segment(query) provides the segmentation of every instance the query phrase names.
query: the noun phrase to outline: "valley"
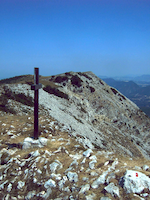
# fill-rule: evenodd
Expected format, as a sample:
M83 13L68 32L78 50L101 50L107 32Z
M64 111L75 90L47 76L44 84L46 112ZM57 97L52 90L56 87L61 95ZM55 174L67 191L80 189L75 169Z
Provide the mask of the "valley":
M150 116L150 87L149 82L143 81L143 82L141 81L136 83L133 81L127 81L117 80L110 78L104 78L103 80L109 85L115 88L130 99L132 101L143 111L149 116Z

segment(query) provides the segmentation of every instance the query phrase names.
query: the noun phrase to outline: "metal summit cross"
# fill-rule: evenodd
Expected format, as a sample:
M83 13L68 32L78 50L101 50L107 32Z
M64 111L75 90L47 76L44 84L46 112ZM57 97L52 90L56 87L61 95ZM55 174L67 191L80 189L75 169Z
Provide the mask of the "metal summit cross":
M31 85L31 90L34 90L34 139L38 139L39 134L38 129L38 107L39 101L38 103L39 97L39 89L42 88L42 84L39 83L39 68L34 68L34 83L35 84Z

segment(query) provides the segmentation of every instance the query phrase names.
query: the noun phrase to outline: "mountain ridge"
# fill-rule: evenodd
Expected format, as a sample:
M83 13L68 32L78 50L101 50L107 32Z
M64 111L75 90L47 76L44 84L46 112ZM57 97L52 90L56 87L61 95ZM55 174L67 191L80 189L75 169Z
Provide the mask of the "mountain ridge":
M33 76L27 80L18 78L15 83L7 80L7 84L1 84L0 93L0 126L1 130L0 139L0 199L20 199L35 199L75 200L79 199L88 200L102 200L107 199L111 200L118 199L124 200L129 199L144 198L146 199L150 197L150 181L149 176L150 156L149 139L150 121L148 117L131 101L116 89L110 86L91 72L69 72L57 75L44 77L40 76L40 82L43 88L39 90L39 140L46 141L38 147L38 140L33 139L33 130L34 124L33 113L33 106L34 92L30 89L33 82ZM142 179L139 177L146 177L146 182L142 182L143 186L141 190L138 184Z
M143 112L133 103L118 91L114 88L110 87L104 82L91 72L79 73L73 72L69 72L59 75L53 76L46 78L41 78L41 82L44 82L48 79L47 85L43 86L43 89L40 90L39 99L40 104L44 107L46 105L46 101L50 103L46 108L49 113L58 120L62 123L67 124L73 131L74 136L78 135L78 134L91 140L93 143L101 148L107 149L109 147L117 149L116 146L108 144L113 141L107 142L107 137L111 137L112 132L111 129L115 131L119 140L118 142L122 143L121 134L124 139L127 137L126 131L130 135L128 143L131 143L132 148L130 148L131 152L136 155L138 151L140 156L141 148L139 152L140 145L137 138L137 131L141 133L139 135L141 140L144 134L143 129L145 132L146 128L141 127L141 123L149 123L149 120ZM7 87L9 88L7 92L5 91L7 96L16 101L20 93L33 98L33 93L30 89L30 85L24 84L8 84ZM118 144L118 153L126 151L126 147L122 146L122 144ZM144 145L145 145L143 152L148 151L147 141ZM129 128L132 119L133 126ZM110 133L105 131L105 129L110 130ZM133 150L133 145L134 143L135 151ZM68 124L69 120L72 125ZM106 135L102 134L103 130ZM53 104L51 109L50 104ZM141 115L143 119L141 121ZM147 128L148 130L149 126L148 124ZM143 142L140 143L143 145ZM45 99L43 98L45 95ZM59 105L58 107L55 105Z

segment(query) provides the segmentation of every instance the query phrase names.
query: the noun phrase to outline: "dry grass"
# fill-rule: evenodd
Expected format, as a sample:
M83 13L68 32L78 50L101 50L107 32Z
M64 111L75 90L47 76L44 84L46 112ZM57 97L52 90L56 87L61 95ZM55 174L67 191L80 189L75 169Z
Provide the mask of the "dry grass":
M66 174L65 172L73 161L74 159L69 156L71 154L73 155L78 154L82 155L82 154L86 149L80 144L76 141L74 137L70 136L67 132L63 132L55 129L55 125L50 128L49 124L55 120L51 118L46 116L40 116L39 120L41 136L49 138L47 145L39 150L41 158L37 163L36 167L42 171L42 175L36 174L34 178L37 178L39 182L46 181L50 178L47 174L51 174L50 170L49 165L56 160L58 160L62 163L63 167L55 172L63 176ZM101 196L106 196L113 200L114 199L118 199L120 198L113 197L104 190L105 185L100 185L98 189L91 189L83 194L79 194L82 185L88 184L92 184L105 170L106 172L113 162L117 157L119 162L115 169L120 171L115 172L116 178L111 180L114 184L118 186L119 180L123 175L127 169L135 170L135 166L141 167L145 164L150 166L150 161L143 158L139 158L133 159L127 156L120 156L114 153L106 157L104 153L100 154L102 155L97 154L98 149L94 149L92 155L96 155L97 159L97 163L95 165L95 169L88 171L87 170L89 167L89 163L92 159L86 158L85 164L81 164L83 157L78 160L77 159L78 165L73 165L73 171L77 172L79 180L78 183L79 186L78 191L71 192L71 194L79 199L85 199L85 195L92 195L93 192L96 195L95 200L99 200ZM23 116L11 115L7 114L4 116L0 116L0 128L1 132L0 139L2 144L0 148L7 148L9 144L17 144L24 141L25 137L33 136L33 116L29 115L27 116ZM33 177L28 177L24 190L20 190L20 191L13 189L11 193L12 197L19 194L22 195L27 194L28 191L36 189L38 192L45 189L36 186L38 185L33 183ZM30 155L31 151L37 150L37 148L33 149L24 150L17 148L17 151L11 156L16 158L19 154L19 160L26 160ZM14 177L10 174L17 173L18 166L14 161L13 168L9 169L7 175L9 177L9 181L12 181ZM123 199L136 199L133 194L127 195L119 185L120 195L124 197ZM53 191L51 195L51 200L54 197L58 196L62 193L57 186ZM32 161L30 165L26 165L20 170L24 171L27 167L30 170L33 163ZM11 130L13 134L17 136L16 138L12 138L6 133ZM45 153L46 150L52 154L57 151L61 146L61 151L58 152L51 156ZM66 180L65 187L72 187L72 183ZM95 176L92 176L91 171L95 172L99 175ZM66 196L68 192L63 192L62 198ZM20 181L25 177L24 173L20 177ZM47 170L44 168L45 164L45 161L47 161ZM87 177L88 181L83 181L83 177ZM144 173L149 176L149 171L145 171ZM14 185L18 183L19 179L17 178ZM16 147L12 147L12 150L16 149ZM142 167L139 171L143 172ZM108 165L104 164L109 161ZM65 152L68 151L69 155ZM5 189L4 192L8 193ZM59 139L63 137L63 140ZM80 145L77 148L76 145ZM6 169L3 169L2 171L2 172ZM20 135L16 135L20 133ZM58 183L58 181L55 182Z

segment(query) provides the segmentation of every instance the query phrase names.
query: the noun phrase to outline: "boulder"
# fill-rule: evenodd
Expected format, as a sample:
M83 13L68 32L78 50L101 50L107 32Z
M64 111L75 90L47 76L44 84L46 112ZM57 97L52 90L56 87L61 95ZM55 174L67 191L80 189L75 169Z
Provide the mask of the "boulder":
M144 174L140 172L131 170L127 170L124 176L122 177L121 178L119 182L120 186L122 186L126 192L127 193L135 193L139 194L145 189L146 189L150 190L150 178Z
M23 144L22 149L26 149L36 147L41 148L47 145L47 141L49 140L43 137L36 139L30 137L26 137L28 138L25 138Z
M70 170L67 174L67 176L70 182L78 182L78 174L75 172L70 172Z
M56 186L56 184L54 180L50 179L49 180L45 182L44 186L46 189L51 188L55 188Z
M87 150L83 152L83 156L88 157L90 156L93 151L90 149Z
M50 164L50 169L52 173L56 173L55 172L57 169L59 165L57 162L54 162Z
M108 173L107 170L105 173L104 171L102 175L100 175L100 177L93 182L91 186L93 189L97 189L98 188L100 184L104 184L106 179L106 177Z
M103 189L105 189L105 190L113 196L116 197L120 197L119 194L119 188L118 187L113 184L115 183L111 183Z
M90 189L90 185L88 184L84 185L83 185L80 190L79 193L80 195L80 193L84 193Z

